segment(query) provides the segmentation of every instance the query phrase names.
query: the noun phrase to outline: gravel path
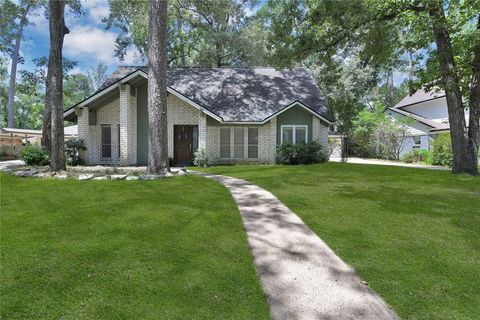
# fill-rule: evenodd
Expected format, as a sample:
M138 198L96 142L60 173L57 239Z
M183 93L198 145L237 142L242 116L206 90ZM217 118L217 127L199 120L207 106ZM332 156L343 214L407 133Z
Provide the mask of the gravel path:
M273 319L398 319L397 315L390 309L376 293L363 283L350 266L345 263L315 234L307 227L299 217L268 191L242 180L230 177L200 173L195 173L218 181L230 190L239 208L248 237L248 243L254 258L255 266L268 302Z

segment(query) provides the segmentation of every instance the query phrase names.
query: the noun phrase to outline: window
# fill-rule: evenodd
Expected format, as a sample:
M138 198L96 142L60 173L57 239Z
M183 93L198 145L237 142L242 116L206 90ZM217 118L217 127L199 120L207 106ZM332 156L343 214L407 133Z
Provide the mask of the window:
M415 148L420 148L421 146L421 136L413 136L413 139L414 143L412 147Z
M248 158L249 158L253 159L258 158L258 128L248 128Z
M118 124L117 129L117 145L118 149L117 150L117 155L119 159L121 156L121 149L120 144L121 146L120 139L120 124Z
M229 128L224 127L220 128L220 157L223 158L230 158L230 128Z
M281 144L287 143L298 144L303 143L307 143L308 141L308 126L304 125L282 125L281 128Z
M101 143L102 147L101 152L102 158L111 158L111 125L101 125Z
M234 130L234 158L244 158L244 140L245 139L244 132L244 128L242 127L235 127Z

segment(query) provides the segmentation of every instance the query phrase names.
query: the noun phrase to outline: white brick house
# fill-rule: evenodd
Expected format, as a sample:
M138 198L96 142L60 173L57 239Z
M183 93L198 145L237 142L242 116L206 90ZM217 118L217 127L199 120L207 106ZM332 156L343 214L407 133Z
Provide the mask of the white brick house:
M169 69L168 74L167 122L168 128L168 155L178 163L189 163L197 149L205 149L211 163L226 163L249 162L271 163L275 161L277 146L284 142L296 143L317 141L327 147L328 129L333 120L331 113L313 78L307 70L276 71L269 68L248 69L244 68L192 68L188 69ZM88 164L145 165L147 161L148 147L147 76L145 67L119 67L95 94L65 111L64 119L78 122L78 136L86 142L87 152L83 155Z

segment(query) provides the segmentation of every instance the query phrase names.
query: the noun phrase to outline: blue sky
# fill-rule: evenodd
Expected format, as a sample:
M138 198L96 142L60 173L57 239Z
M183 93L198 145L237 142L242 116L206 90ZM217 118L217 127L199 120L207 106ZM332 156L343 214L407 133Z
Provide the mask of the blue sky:
M84 14L80 16L76 16L66 9L65 16L66 24L70 30L70 34L65 36L63 51L64 56L69 59L79 63L72 72L81 72L85 73L89 68L93 67L100 61L105 62L109 67L108 71L112 72L118 65L123 64L129 65L142 63L138 59L138 53L133 47L128 50L125 61L121 62L114 56L115 40L117 35L115 30L105 30L105 24L101 22L102 18L108 16L109 12L109 8L107 0L82 0L82 6ZM32 68L32 59L44 56L48 57L49 47L49 30L48 21L45 17L43 8L34 12L30 16L31 24L27 26L24 32L24 41L22 42L20 51L26 62L20 69L28 69Z

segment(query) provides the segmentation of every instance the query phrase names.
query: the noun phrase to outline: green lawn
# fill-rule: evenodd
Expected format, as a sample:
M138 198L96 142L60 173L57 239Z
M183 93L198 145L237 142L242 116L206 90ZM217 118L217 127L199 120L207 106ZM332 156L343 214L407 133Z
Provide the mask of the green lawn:
M189 176L157 181L70 181L23 179L0 174L1 200L1 264L0 319L260 319L270 317L263 293L257 279L239 213L228 191L218 184L204 178Z
M309 166L231 166L207 168L207 171L246 179L272 192L294 211L348 263L352 265L359 273L394 309L404 319L478 319L480 312L480 179L462 175L453 175L448 172L392 167L329 163Z

